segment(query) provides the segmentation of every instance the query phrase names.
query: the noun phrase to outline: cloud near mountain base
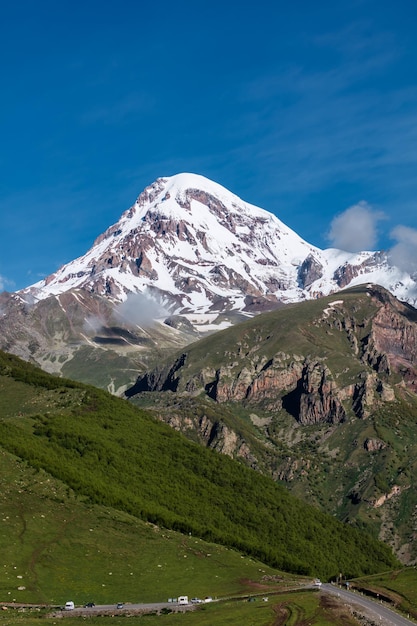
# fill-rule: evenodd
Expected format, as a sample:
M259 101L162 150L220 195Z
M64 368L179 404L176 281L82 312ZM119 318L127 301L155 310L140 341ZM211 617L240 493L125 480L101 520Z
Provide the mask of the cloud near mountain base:
M384 219L384 214L380 211L375 211L366 201L362 201L357 204L350 207L336 217L332 220L328 237L332 247L349 252L358 252L366 250L375 250L377 242L377 225L380 220Z
M114 313L117 320L121 323L129 325L136 325L144 327L151 326L157 318L166 316L168 313L160 303L153 298L141 293L130 293L125 301L118 305Z
M389 250L389 258L391 263L397 266L402 270L413 274L417 272L417 230L406 226L399 225L391 231L391 237L398 242Z

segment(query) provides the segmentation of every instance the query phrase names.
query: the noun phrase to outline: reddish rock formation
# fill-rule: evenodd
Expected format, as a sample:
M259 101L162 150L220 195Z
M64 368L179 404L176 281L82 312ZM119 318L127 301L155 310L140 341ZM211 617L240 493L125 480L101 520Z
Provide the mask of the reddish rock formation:
M302 379L299 384L300 394L299 414L298 421L302 424L312 424L324 422L335 423L343 422L346 418L346 412L338 396L338 392L337 385L329 378L330 370L318 362L313 362L306 365L303 371Z

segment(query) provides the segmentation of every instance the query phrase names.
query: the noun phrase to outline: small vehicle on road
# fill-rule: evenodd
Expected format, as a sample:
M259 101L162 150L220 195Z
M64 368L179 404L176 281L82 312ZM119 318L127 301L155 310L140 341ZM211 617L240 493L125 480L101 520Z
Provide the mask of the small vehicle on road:
M122 603L118 603L116 607L118 609L122 609L124 606L124 604Z
M91 608L95 607L95 603L93 602L89 602L84 605L84 608Z

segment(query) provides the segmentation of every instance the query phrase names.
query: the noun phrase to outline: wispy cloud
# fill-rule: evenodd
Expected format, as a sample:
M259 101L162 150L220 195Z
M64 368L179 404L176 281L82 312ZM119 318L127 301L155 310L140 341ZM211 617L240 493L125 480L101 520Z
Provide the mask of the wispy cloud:
M98 316L92 315L85 319L83 327L85 332L89 334L95 334L99 332L105 325L106 327L106 321Z
M391 64L401 57L404 51L402 43L388 30L376 30L374 22L370 19L357 19L345 25L342 29L319 34L312 37L314 44L325 51L331 50L338 55L339 62L345 65L350 71L352 78L356 79L369 76L369 72L385 72L388 64Z
M338 215L332 220L328 238L331 243L332 247L351 252L356 252L375 249L377 242L377 226L379 221L384 218L383 213L372 209L367 203L363 201L349 208L342 213Z
M417 273L417 229L399 225L391 231L391 238L397 242L389 251L389 255L391 263L399 267L399 268L412 274Z
M115 317L122 323L129 325L137 325L143 327L147 327L153 324L156 318L167 315L167 312L162 305L153 298L147 294L141 293L131 293L124 302L119 305L115 311Z
M256 125L270 129L254 139L257 157L267 173L272 171L277 182L276 187L290 191L301 186L307 192L319 189L330 182L351 179L355 181L377 181L383 186L392 180L392 167L396 171L405 166L417 163L417 111L409 105L417 100L417 88L409 87L387 95L382 99L376 91L365 91L360 94L338 92L328 87L334 78L331 74L306 77L305 83L310 83L310 90L304 85L295 103L291 107L265 113L268 119L260 122L245 116L245 124L248 128L255 126L254 135L258 135ZM383 181L389 167L391 176Z

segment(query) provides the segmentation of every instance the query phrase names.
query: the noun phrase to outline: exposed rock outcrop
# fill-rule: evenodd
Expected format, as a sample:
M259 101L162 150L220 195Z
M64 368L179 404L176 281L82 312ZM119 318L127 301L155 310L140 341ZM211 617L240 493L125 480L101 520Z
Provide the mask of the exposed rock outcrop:
M330 370L324 365L318 361L312 362L307 361L303 368L301 377L298 381L296 389L283 398L283 405L302 425L308 425L327 422L333 424L342 423L346 418L346 412L340 399L337 386L331 378Z
M302 288L307 288L311 286L315 281L322 277L323 273L323 267L313 255L308 255L306 259L302 263L299 268L298 273L298 277L299 283Z
M370 452L374 452L379 451L385 448L387 444L383 441L379 439L375 438L367 438L364 442L364 447L366 451Z
M339 288L342 289L348 285L353 279L362 274L366 275L367 271L371 271L386 259L386 255L382 250L369 257L365 258L363 262L359 264L353 265L347 261L342 265L338 267L334 274L333 278L336 282Z

